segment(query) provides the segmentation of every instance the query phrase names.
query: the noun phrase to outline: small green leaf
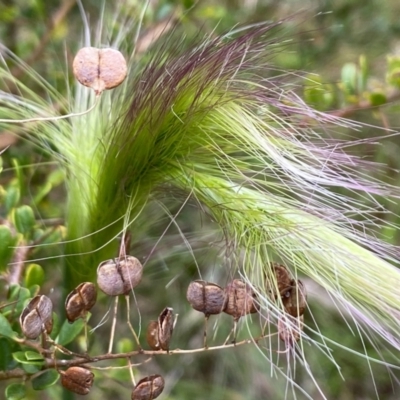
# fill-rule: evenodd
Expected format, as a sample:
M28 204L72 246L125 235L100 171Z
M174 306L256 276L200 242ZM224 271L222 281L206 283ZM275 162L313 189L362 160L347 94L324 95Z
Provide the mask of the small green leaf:
M27 351L26 350L25 355L26 360L39 360L43 361L44 359L44 358L40 353L32 351Z
M14 352L12 355L15 360L21 363L26 363L27 361L25 356L25 352L21 351L17 351L19 352Z
M26 189L25 175L22 171L22 169L19 160L16 158L12 158L12 160L11 161L14 168L14 172L16 177L16 181L18 182L18 186L20 191L20 193L24 193L24 192Z
M383 93L377 92L373 92L375 93L370 93L368 97L369 97L369 100L372 106L379 106L387 103L387 98L385 94Z
M34 199L34 204L36 204L40 203L47 194L52 190L52 186L50 182L45 182L40 188Z
M11 312L17 314L17 315L21 313L27 302L31 298L32 298L30 290L27 289L18 285L12 285L9 289L9 299L10 303L17 302L12 305L3 309L3 314L5 315Z
M3 371L15 368L17 366L17 362L13 359L12 354L15 343L10 341L9 339L4 338L0 338L0 371Z
M117 343L117 352L120 353L125 353L129 352L133 350L135 346L132 340L127 338L121 338Z
M42 369L42 365L30 364L28 364L24 363L23 365L22 363L22 368L26 373L31 375L35 374L41 370Z
M53 188L59 185L64 182L65 176L64 171L60 169L57 169L52 172L49 176L47 180L40 188L38 192L34 198L34 203L37 204L41 201L42 201L44 197L48 195Z
M66 236L66 228L62 226L58 226L53 232L47 235L47 230L43 235L43 239L42 241L39 237L37 240L39 240L43 244L53 243L57 243L63 240Z
M54 340L56 339L60 331L61 326L60 317L54 311L52 315L53 319L53 326L52 331L50 335L50 337Z
M33 285L29 287L30 297L32 297L32 298L38 295L40 291L40 286L35 284L36 285Z
M32 386L34 390L42 390L47 388L53 385L57 382L59 378L59 374L56 370L52 369L46 371L42 374L32 379Z
M75 321L75 322L71 324L66 320L64 322L57 337L56 342L61 345L64 346L70 343L71 342L80 334L84 327L84 320L80 319Z
M26 288L21 286L19 289L18 298L18 299L20 302L24 302L29 299L31 298L31 294L29 289Z
M1 314L0 315L0 337L2 336L6 337L13 338L17 335L16 334L12 329L11 325L7 319Z
M18 351L13 353L12 354L13 358L20 363L24 365L41 366L44 364L44 358L39 355L41 354L31 351Z
M20 192L19 187L14 184L11 184L7 189L7 190L4 197L4 206L6 210L6 213L9 214L12 209L17 206L18 203L20 199Z
M23 235L27 235L31 233L36 223L34 215L32 208L26 205L23 205L13 210L12 216L14 224L18 232L22 233Z
M400 87L400 57L396 56L388 56L388 63L387 76L386 78L388 83L394 86L399 87Z
M8 299L10 302L18 299L20 289L20 285L18 284L12 284L9 286L8 293Z
M8 385L5 391L6 399L9 400L20 400L25 398L26 396L26 386L23 384L18 383L14 383L9 385Z
M27 267L25 275L25 286L29 288L34 285L38 285L40 286L43 284L45 276L43 268L40 265L36 264L29 264Z
M359 60L359 91L362 92L366 90L367 86L369 71L366 55L360 55Z
M341 76L341 81L343 89L347 94L351 94L353 95L357 93L357 85L358 73L357 66L353 63L347 63L342 67Z
M4 270L11 258L13 254L15 249L11 248L17 243L15 239L11 233L11 231L8 227L4 225L0 225L0 271Z

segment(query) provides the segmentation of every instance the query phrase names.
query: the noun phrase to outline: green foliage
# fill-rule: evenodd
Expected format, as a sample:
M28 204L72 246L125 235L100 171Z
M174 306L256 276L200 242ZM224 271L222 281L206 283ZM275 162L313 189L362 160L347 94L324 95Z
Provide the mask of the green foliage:
M0 314L0 335L5 337L12 338L17 334L12 330L12 328L10 324L3 314Z
M57 371L53 370L47 370L33 379L32 380L32 385L33 389L38 391L43 390L53 385L57 382L59 378L59 374Z
M36 352L30 351L21 351L13 353L13 358L18 362L22 364L25 364L37 366L42 366L44 360L43 356Z
M26 394L26 386L23 384L17 383L12 384L8 385L5 391L5 395L7 400L20 400L25 398Z
M75 340L77 336L81 333L84 327L84 322L81 318L73 323L69 323L66 319L63 323L56 339L57 343L64 346L70 343Z
M19 187L16 182L12 182L8 187L5 193L4 198L4 206L6 210L7 214L17 205L20 200L20 191Z
M392 56L388 56L387 60L388 62L388 66L387 79L388 83L399 88L400 86L400 57Z
M31 233L35 224L35 219L32 208L28 206L24 205L14 209L12 215L12 220L18 232L28 237Z
M13 236L9 227L4 225L0 225L0 272L4 271L10 260L14 251L12 247L16 244L16 240Z
M45 274L43 269L40 265L36 264L29 264L26 269L25 276L25 286L29 288L34 287L36 284L39 288L43 283L45 278Z
M12 369L16 367L16 363L12 356L13 347L12 346L12 342L4 337L0 337L0 349L2 357L0 359L0 371L4 371ZM0 316L0 319L4 318Z

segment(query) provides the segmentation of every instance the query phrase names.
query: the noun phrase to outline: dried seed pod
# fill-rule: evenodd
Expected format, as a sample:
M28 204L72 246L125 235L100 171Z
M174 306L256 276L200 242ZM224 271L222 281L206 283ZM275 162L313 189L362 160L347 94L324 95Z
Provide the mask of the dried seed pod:
M276 285L270 282L269 283L270 288L269 289L272 296L276 301L280 296L285 296L287 292L291 289L292 283L292 279L289 272L285 266L277 263L271 263L271 267L276 278Z
M160 350L160 344L158 336L158 330L159 328L158 321L153 320L152 322L151 320L147 328L146 340L152 350Z
M165 382L162 376L158 375L151 375L140 380L137 384L132 392L131 399L134 400L152 400L158 397L162 392L165 386Z
M126 61L122 54L117 50L109 48L99 49L92 47L86 47L79 50L73 61L73 73L80 83L91 88L98 94L107 89L111 89L121 84L127 76L127 66Z
M97 292L96 288L94 284L90 282L84 282L77 286L67 297L65 303L65 307L68 321L71 323L80 318L84 317L89 310L95 305L97 297Z
M20 323L22 331L25 336L30 339L35 339L43 332L51 333L53 325L52 308L53 310L52 302L47 296L43 295L37 295L30 301L21 314L20 319Z
M212 314L218 314L222 312L225 306L226 299L224 289L216 284L200 280L197 280L190 283L187 292L187 299L193 308L196 310L204 313L206 317Z
M292 280L291 284L291 288L286 295L282 297L282 302L286 312L294 317L303 316L306 306L306 292L305 288L303 284L300 280Z
M237 321L240 317L250 313L257 313L259 306L256 300L256 295L250 286L246 283L239 279L235 279L229 283L225 289L226 295L226 304L224 312L234 317Z
M86 368L81 367L77 366L73 366L64 371L60 371L61 378L61 382L62 386L70 391L80 395L85 395L89 393L92 386L93 385L94 375L91 371Z
M97 283L101 290L108 295L112 296L116 296L128 293L139 284L142 278L143 267L139 260L132 256L123 256L123 257L107 260L103 262L98 266L97 273Z
M174 325L173 308L166 307L159 316L158 321L158 336L159 344L162 350L169 351L169 345L172 334L173 333Z
M287 347L293 346L300 338L302 332L304 328L304 317L302 314L299 318L295 318L289 315L284 315L279 318L278 323L278 330L279 338L284 342Z

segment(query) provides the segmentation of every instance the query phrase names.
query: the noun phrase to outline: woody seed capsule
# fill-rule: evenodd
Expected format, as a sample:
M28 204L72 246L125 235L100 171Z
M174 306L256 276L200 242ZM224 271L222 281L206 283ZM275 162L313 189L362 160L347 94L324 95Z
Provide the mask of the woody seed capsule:
M43 332L51 333L53 325L52 310L52 302L47 296L43 295L37 295L30 301L21 314L20 319L20 324L23 334L29 339L35 339Z
M169 351L169 346L170 340L172 335L174 326L173 309L168 307L163 310L158 319L158 335L159 344L162 350Z
M152 322L151 320L147 328L146 338L147 342L152 350L160 350L160 344L158 336L158 321L153 320Z
M292 346L300 339L301 332L304 328L304 316L302 315L299 317L295 318L289 315L284 315L279 318L278 323L278 330L279 338L284 342L287 347Z
M92 386L93 385L94 375L92 372L87 369L82 367L75 366L71 367L64 371L60 371L61 377L61 382L62 386L70 391L80 395L85 395L89 393Z
M105 90L114 88L122 83L126 77L127 73L127 64L122 54L117 50L109 48L101 49L90 47L86 47L79 50L73 61L73 73L80 83L91 88L98 94Z
M225 308L224 312L234 317L235 320L250 313L257 313L259 306L256 300L256 295L251 287L246 283L239 279L235 279L228 284L225 290L227 299Z
M201 280L197 280L190 283L187 292L187 299L193 308L196 310L204 313L206 317L212 314L218 314L222 312L225 306L225 294L224 290L219 285Z
M84 317L89 310L95 305L97 297L97 292L96 288L94 284L90 282L84 282L79 285L71 292L69 294L66 299L65 306L68 321L71 323L80 318Z
M303 316L306 306L306 292L305 288L303 284L300 280L292 280L290 289L287 293L287 295L282 297L282 302L286 312L294 317Z
M142 278L143 267L139 260L132 256L125 256L108 260L103 262L98 266L97 273L97 282L100 289L109 296L116 296L128 293L139 284Z
M158 375L151 375L140 380L137 384L132 392L131 399L134 400L152 400L158 397L162 392L165 386L165 382L162 376Z
M276 300L280 297L284 297L291 288L292 284L292 279L289 272L285 266L277 263L271 263L271 267L276 278L276 286L271 282L269 282L271 296Z

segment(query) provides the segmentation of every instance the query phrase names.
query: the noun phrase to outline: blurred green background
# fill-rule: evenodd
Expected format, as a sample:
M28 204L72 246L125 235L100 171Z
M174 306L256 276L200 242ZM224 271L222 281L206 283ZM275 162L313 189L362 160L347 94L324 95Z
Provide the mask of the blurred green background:
M274 57L273 63L283 70L297 71L293 76L299 95L315 107L383 128L366 127L350 134L354 138L380 137L400 127L400 103L395 101L380 107L381 103L398 99L399 85L387 78L396 76L387 61L387 55L400 56L400 2L396 0L328 0L324 1L290 0L161 1L151 0L144 16L141 38L174 17L181 21L180 29L188 38L223 33L239 25L288 18L275 35L289 44L286 50ZM160 372L166 379L166 390L160 398L174 400L192 399L249 400L307 398L297 389L293 389L279 370L287 374L314 399L326 398L343 400L380 398L389 400L400 399L399 372L378 364L370 364L363 358L329 344L338 367L311 342L303 347L313 375L320 387L319 391L304 367L297 362L287 362L285 354L262 352L252 346L206 353L158 357L134 371L137 377ZM180 231L171 226L166 238L161 241L151 262L147 265L145 279L136 292L144 327L149 319L155 319L165 306L171 306L179 316L172 347L188 348L201 346L203 318L186 303L185 292L190 280L198 278L196 262L200 267L204 278L223 283L226 276L219 257L223 244L212 234L212 222L203 220L201 213L193 207L186 207L177 220ZM72 80L66 76L66 68L82 41L83 25L79 8L74 0L57 1L33 0L1 0L0 5L0 43L9 49L64 93ZM15 183L16 175L24 182L19 203L33 207L38 225L59 227L63 222L65 192L62 175L45 151L13 136L11 132L0 132L0 149L8 149L2 154L4 170L0 177L0 183L5 190ZM306 322L329 338L359 352L391 361L390 350L378 349L368 341L362 342L356 330L352 333L327 295L307 281L311 313L306 314ZM399 139L383 139L380 146L361 145L351 149L360 156L383 163L376 176L393 184L400 184L398 176L394 171L400 169ZM100 17L112 18L117 11L121 21L137 21L143 9L143 1L121 0L103 3L96 0L83 0L83 6L94 31ZM88 399L130 399L130 377L126 370L98 372L97 382ZM62 303L60 292L62 262L57 258L41 262L47 276L41 291ZM150 251L169 222L162 211L154 207L154 224L147 224L136 245ZM225 315L211 318L209 325L210 343L221 343L231 328L232 320ZM92 354L104 352L107 347L109 324L97 329L92 336ZM62 398L61 388L57 385L43 392L30 391L28 398L47 399ZM103 297L94 311L91 323L92 327L99 323L111 304ZM35 90L35 83L10 61L9 66L13 73ZM393 214L386 217L398 224L399 205L380 200ZM51 247L49 251L40 250L33 254L35 258L55 256L61 253L61 247ZM121 314L118 330L118 337L130 337ZM399 244L399 233L394 231L381 232L386 239ZM256 337L260 332L260 323L253 317L249 328ZM119 341L116 348L127 351L133 343L128 339ZM189 252L181 237L181 232L191 239L193 253ZM249 333L243 322L239 338L249 337ZM55 233L54 241L62 237L62 230L56 228ZM336 129L339 139L351 133ZM3 220L7 211L4 202L1 208ZM0 381L0 393L6 385ZM0 288L5 294L5 287L0 281ZM0 292L0 302L7 297ZM278 366L273 368L268 357ZM208 244L213 241L216 245L210 248ZM138 321L136 312L131 319Z

